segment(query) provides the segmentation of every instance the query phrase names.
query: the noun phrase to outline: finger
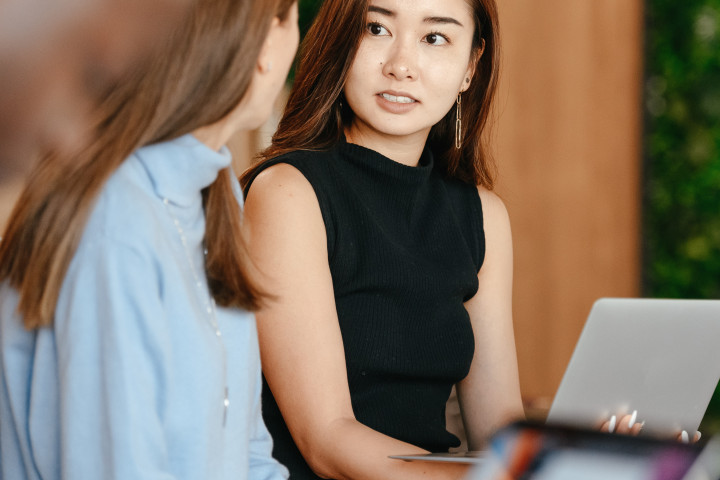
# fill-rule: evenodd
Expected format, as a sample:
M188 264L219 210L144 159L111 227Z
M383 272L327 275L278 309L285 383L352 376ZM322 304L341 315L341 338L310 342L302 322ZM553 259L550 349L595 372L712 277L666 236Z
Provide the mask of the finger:
M623 434L630 434L633 426L636 422L637 416L637 411L635 411L630 415L624 415L617 424L616 433Z
M617 421L617 417L613 414L607 423L607 430L604 430L610 433L614 433L616 426Z
M636 424L637 418L637 410L634 410L629 421L628 425L628 429L631 430L634 426Z
M630 433L630 435L639 435L641 432L644 426L645 422L643 421L641 422L636 422L632 427Z
M628 433L629 429L628 427L630 419L630 415L624 415L620 417L616 424L615 433L624 434Z
M677 435L677 441L678 441L685 444L690 443L690 439L689 435L687 431L683 430L680 434ZM692 443L696 443L701 439L702 435L700 431L696 431L692 438Z
M623 417L617 430L619 434L620 433L631 435L638 435L644 426L644 422L637 422L638 414L637 410L634 410L631 415Z

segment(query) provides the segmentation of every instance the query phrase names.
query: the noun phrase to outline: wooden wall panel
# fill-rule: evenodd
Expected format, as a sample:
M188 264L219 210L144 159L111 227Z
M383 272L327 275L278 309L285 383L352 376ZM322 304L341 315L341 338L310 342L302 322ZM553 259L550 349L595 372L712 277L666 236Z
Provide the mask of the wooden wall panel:
M493 136L500 173L498 191L508 206L513 227L515 251L514 315L523 395L529 399L552 399L593 301L600 296L638 296L639 288L640 163L642 50L642 3L638 0L499 0L504 57L497 113L498 125Z

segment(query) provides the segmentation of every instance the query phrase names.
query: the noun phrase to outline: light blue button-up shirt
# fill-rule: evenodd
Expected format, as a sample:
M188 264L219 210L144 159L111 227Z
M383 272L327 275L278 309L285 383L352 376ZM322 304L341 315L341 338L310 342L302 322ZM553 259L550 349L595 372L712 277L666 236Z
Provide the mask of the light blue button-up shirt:
M262 420L260 408L261 377L255 315L236 309L216 308L224 350L211 324L207 301L209 294L204 274L202 243L205 227L201 193L231 161L228 151L215 152L188 135L136 151L109 179L97 201L63 283L52 327L27 332L17 312L18 293L6 285L0 289L0 476L4 479L278 479L287 477L287 471L271 457L272 442ZM177 219L188 243L185 250L173 219ZM197 286L188 257L192 258L202 286ZM225 386L229 389L229 409L224 412Z

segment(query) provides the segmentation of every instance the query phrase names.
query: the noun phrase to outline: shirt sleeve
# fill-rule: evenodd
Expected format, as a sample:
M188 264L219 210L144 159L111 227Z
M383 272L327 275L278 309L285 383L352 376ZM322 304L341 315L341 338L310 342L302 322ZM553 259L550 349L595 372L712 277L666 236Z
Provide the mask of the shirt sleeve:
M151 255L108 238L98 238L81 244L65 278L58 303L54 326L57 344L62 477L70 479L83 478L124 479L171 479L168 451L163 426L163 413L166 400L169 360L171 353L166 315L161 300L161 284L160 271Z
M261 409L262 377L260 371L258 371L255 384L253 408L253 414L255 421L253 434L250 440L249 478L261 480L274 480L287 479L289 475L287 469L276 460L272 456L273 443L270 435L263 420Z

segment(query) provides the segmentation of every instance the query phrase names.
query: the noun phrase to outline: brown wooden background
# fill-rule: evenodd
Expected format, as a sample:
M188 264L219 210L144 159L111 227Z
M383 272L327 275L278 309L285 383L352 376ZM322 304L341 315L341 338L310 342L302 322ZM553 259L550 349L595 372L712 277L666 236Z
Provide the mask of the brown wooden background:
M515 250L514 316L523 396L543 409L554 395L593 301L600 296L638 296L639 288L640 167L642 50L642 2L638 0L499 0L504 50L504 61L495 138L500 172L498 191L505 200L512 220Z

